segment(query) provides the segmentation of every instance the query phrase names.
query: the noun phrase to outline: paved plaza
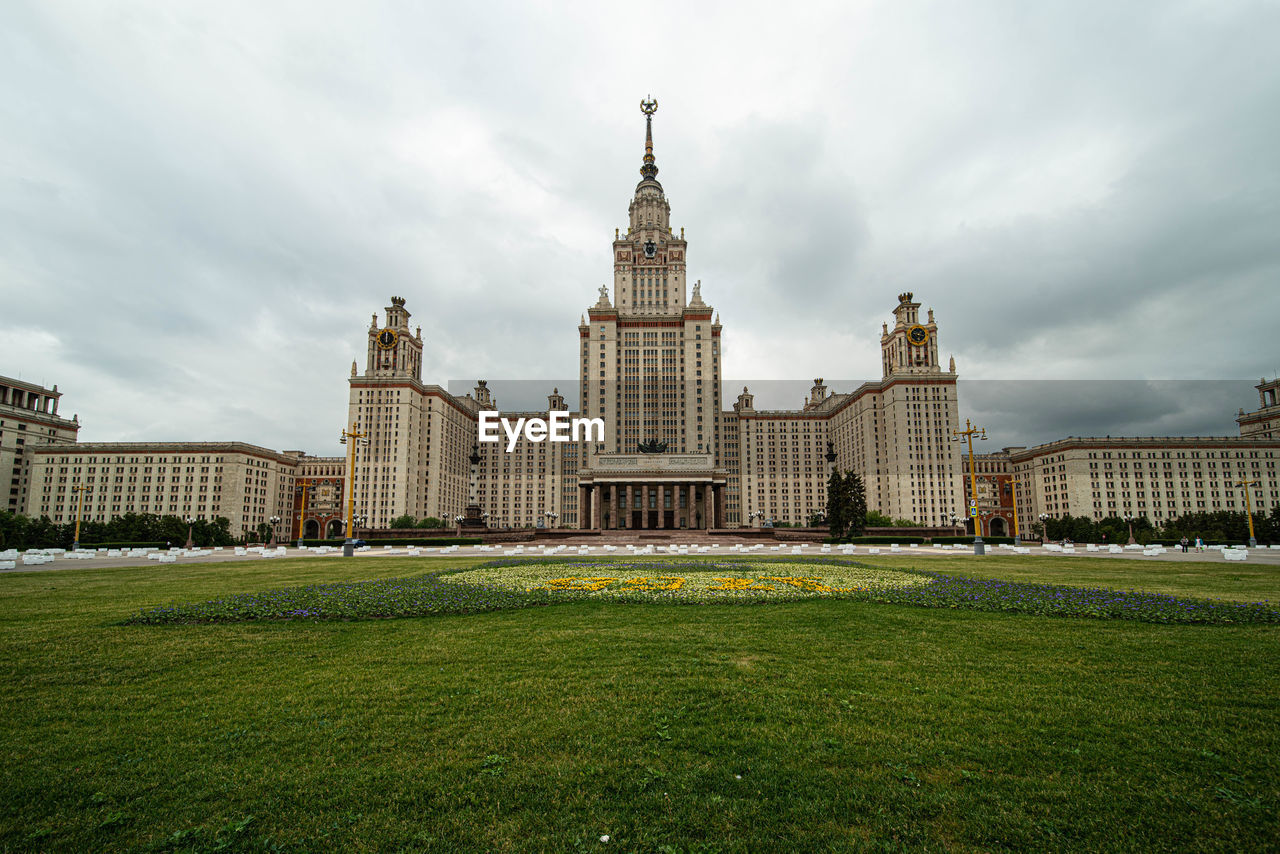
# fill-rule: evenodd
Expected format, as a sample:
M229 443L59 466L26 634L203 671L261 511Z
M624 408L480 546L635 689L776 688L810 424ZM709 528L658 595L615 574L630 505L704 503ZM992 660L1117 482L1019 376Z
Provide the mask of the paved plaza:
M923 546L859 545L852 548L812 544L680 543L672 541L659 544L645 542L599 545L581 543L525 544L431 547L367 547L357 550L352 559L367 560L391 557L437 558L576 557L701 556L705 555L751 557L849 557L871 561L886 557L967 557L979 560L1014 556L1047 557L1081 557L1144 561L1230 563L1280 565L1280 548L1262 547L1242 550L1248 553L1244 560L1229 560L1221 547L1183 553L1179 548L1168 548L1155 555L1136 549L1122 549L1118 554L1100 546L1095 552L1083 544L1066 551L1052 544L1023 546L1021 550L988 545L986 557L975 556L971 546ZM13 560L0 559L0 573L79 569L134 567L158 562L159 555L165 555L164 564L200 565L240 561L257 561L293 558L342 559L341 549L281 547L245 549L234 548L152 551L153 557L123 554L73 558L66 555L48 555L48 562L25 564L23 556Z

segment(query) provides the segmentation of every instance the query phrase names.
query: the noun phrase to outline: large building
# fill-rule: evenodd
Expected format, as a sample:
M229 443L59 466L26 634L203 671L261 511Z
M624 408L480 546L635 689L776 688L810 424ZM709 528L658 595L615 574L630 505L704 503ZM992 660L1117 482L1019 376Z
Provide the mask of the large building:
M825 510L829 448L839 469L857 471L867 484L869 504L892 516L935 524L960 510L959 456L949 439L958 419L955 366L940 367L936 320L908 293L899 295L892 327L883 325L881 380L845 393L830 393L820 380L798 410L757 410L747 388L728 411L722 407L723 327L714 308L703 299L701 282L688 283L688 242L674 231L654 152L652 118L656 103L644 104L646 131L640 179L629 202L627 231L616 230L610 250L612 281L579 319L579 405L572 415L603 419L606 428L603 442L554 443L520 440L509 453L503 443L479 444L478 500L490 524L615 529L708 529L777 523L804 524ZM350 376L349 425L370 444L357 446L355 499L376 528L403 514L454 519L469 502L469 457L476 439L479 413L499 406L482 379L471 394L459 398L423 381L421 330L410 332L404 299L393 297L381 326L375 316L369 328L365 371ZM500 412L509 421L567 409L563 397L553 388L545 412Z
M489 527L670 530L802 525L824 511L830 466L862 476L870 510L931 527L963 518L974 486L985 529L1010 534L1016 492L1017 517L1024 526L1042 515L1144 515L1157 522L1191 511L1244 509L1243 480L1249 480L1255 510L1280 505L1275 464L1280 455L1280 380L1259 384L1260 409L1238 416L1241 437L1069 439L979 456L977 484L969 484L965 457L954 438L960 422L955 360L942 365L937 321L910 292L901 294L881 332L881 379L837 392L818 379L797 409L758 409L748 387L724 408L724 327L697 279L689 281L689 243L671 224L671 210L658 174L653 137L654 102L644 102L645 140L639 180L628 203L626 232L618 228L608 249L613 278L579 317L575 345L580 398L573 411L558 388L549 388L545 411L502 411L485 379L463 396L424 380L423 338L402 297L392 297L381 320L374 314L365 333L365 369L353 361L348 382L348 457L320 457L232 442L75 444L79 423L57 416L58 391L0 379L0 474L10 474L9 508L67 523L76 513L74 485L86 485L84 517L102 521L127 512L230 518L233 531L249 532L278 516L280 536L338 536L346 529L348 464L355 463L351 492L356 528L384 528L400 515L455 521L474 503ZM574 441L477 442L482 412L514 420L548 418L551 411L603 421L604 434Z

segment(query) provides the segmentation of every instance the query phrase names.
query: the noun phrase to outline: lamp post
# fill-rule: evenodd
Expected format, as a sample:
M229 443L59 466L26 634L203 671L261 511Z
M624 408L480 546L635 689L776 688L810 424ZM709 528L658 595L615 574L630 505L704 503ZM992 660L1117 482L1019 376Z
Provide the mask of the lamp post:
M353 540L354 512L354 473L357 445L366 446L370 444L367 434L357 432L353 424L351 430L342 430L340 440L341 444L347 445L348 455L348 464L347 491L346 538L343 549L343 555L347 557L353 556L354 552Z
M353 532L357 532L362 528L367 528L369 520L368 514L358 514L354 517Z
M454 519L456 535L460 537L461 535L461 526L463 521L465 517L461 515L455 515Z
M193 526L195 519L191 516L187 516L184 521L188 524L188 537L185 545L185 549L190 550L194 548L193 535Z
M1134 518L1131 513L1126 513L1123 517L1128 526L1128 544L1133 545L1137 543L1133 532L1133 524Z
M1016 479L1012 475L1009 482L1010 483L1014 522L1014 545L1021 545L1021 541L1016 488Z
M548 510L543 513L547 520L547 528L550 529L554 528L555 521L559 516L559 514Z
M957 430L953 431L953 438L957 441L967 441L970 471L971 499L969 512L974 521L975 526L974 555L985 555L985 546L982 539L981 523L978 515L976 489L976 470L972 443L975 435L981 440L986 440L985 428L978 428L971 424L970 420L966 418L966 430L962 431Z
M306 508L307 491L312 482L304 479L300 481L300 486L297 487L295 491L300 493L301 497L300 505L298 517L297 546L300 550L303 546Z
M281 521L281 517L277 515L273 515L268 519L272 527L271 541L269 545L276 545L277 531L278 526Z
M1047 521L1052 517L1046 513L1042 513L1038 515L1041 525L1041 544L1044 545L1047 541Z
M87 485L79 484L71 487L72 491L78 493L77 498L77 508L75 529L73 543L73 551L79 550L80 544L80 532L83 504L84 492L89 488Z
M1249 548L1256 548L1257 544L1252 516L1251 499L1249 489L1250 486L1257 485L1258 481L1243 479L1234 483L1237 486L1243 486L1245 491L1246 505L1246 513L1248 521L1249 533Z

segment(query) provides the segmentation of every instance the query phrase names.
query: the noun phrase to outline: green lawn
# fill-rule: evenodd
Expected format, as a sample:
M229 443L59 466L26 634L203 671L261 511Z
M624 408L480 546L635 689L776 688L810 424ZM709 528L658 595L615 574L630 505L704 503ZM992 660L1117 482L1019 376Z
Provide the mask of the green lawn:
M1278 850L1280 784L1280 628L1272 626L1175 626L925 609L832 600L741 606L667 606L585 602L481 615L357 622L144 626L118 624L140 607L320 581L396 576L445 566L440 560L310 560L0 575L0 762L0 850L840 851ZM1010 579L1110 585L1192 595L1276 599L1277 581L1259 567L1005 557L918 560L920 567ZM868 562L914 565L897 556Z
M1176 595L1247 601L1280 601L1280 566L1258 563L1228 562L1220 557L1213 561L1189 562L1090 557L1033 557L992 554L981 557L947 557L872 556L858 554L851 557L866 564L891 567L913 567L979 578L1138 590Z

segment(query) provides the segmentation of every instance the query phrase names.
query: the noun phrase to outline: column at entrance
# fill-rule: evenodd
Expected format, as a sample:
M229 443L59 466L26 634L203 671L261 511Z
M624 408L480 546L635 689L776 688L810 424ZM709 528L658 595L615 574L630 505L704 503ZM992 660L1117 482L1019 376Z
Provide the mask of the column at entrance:
M620 486L616 483L611 485L610 489L611 493L613 528L617 529L623 527L620 513L619 500L619 496Z
M667 486L661 483L657 485L657 527L660 529L665 529L665 497L667 493Z
M691 530L696 528L697 521L695 515L695 487L692 483L685 486L686 498L686 506L685 510L686 526Z
M587 487L583 484L579 484L578 489L577 521L579 530L585 530L589 528L588 501L587 495L588 495Z
M649 526L649 509L650 487L647 483L641 487L642 494L641 507L642 505L641 516L641 528L646 530Z
M726 485L723 484L714 486L714 497L716 526L720 528L725 527Z
M602 502L601 486L595 485L592 489L592 529L597 530L601 528Z

